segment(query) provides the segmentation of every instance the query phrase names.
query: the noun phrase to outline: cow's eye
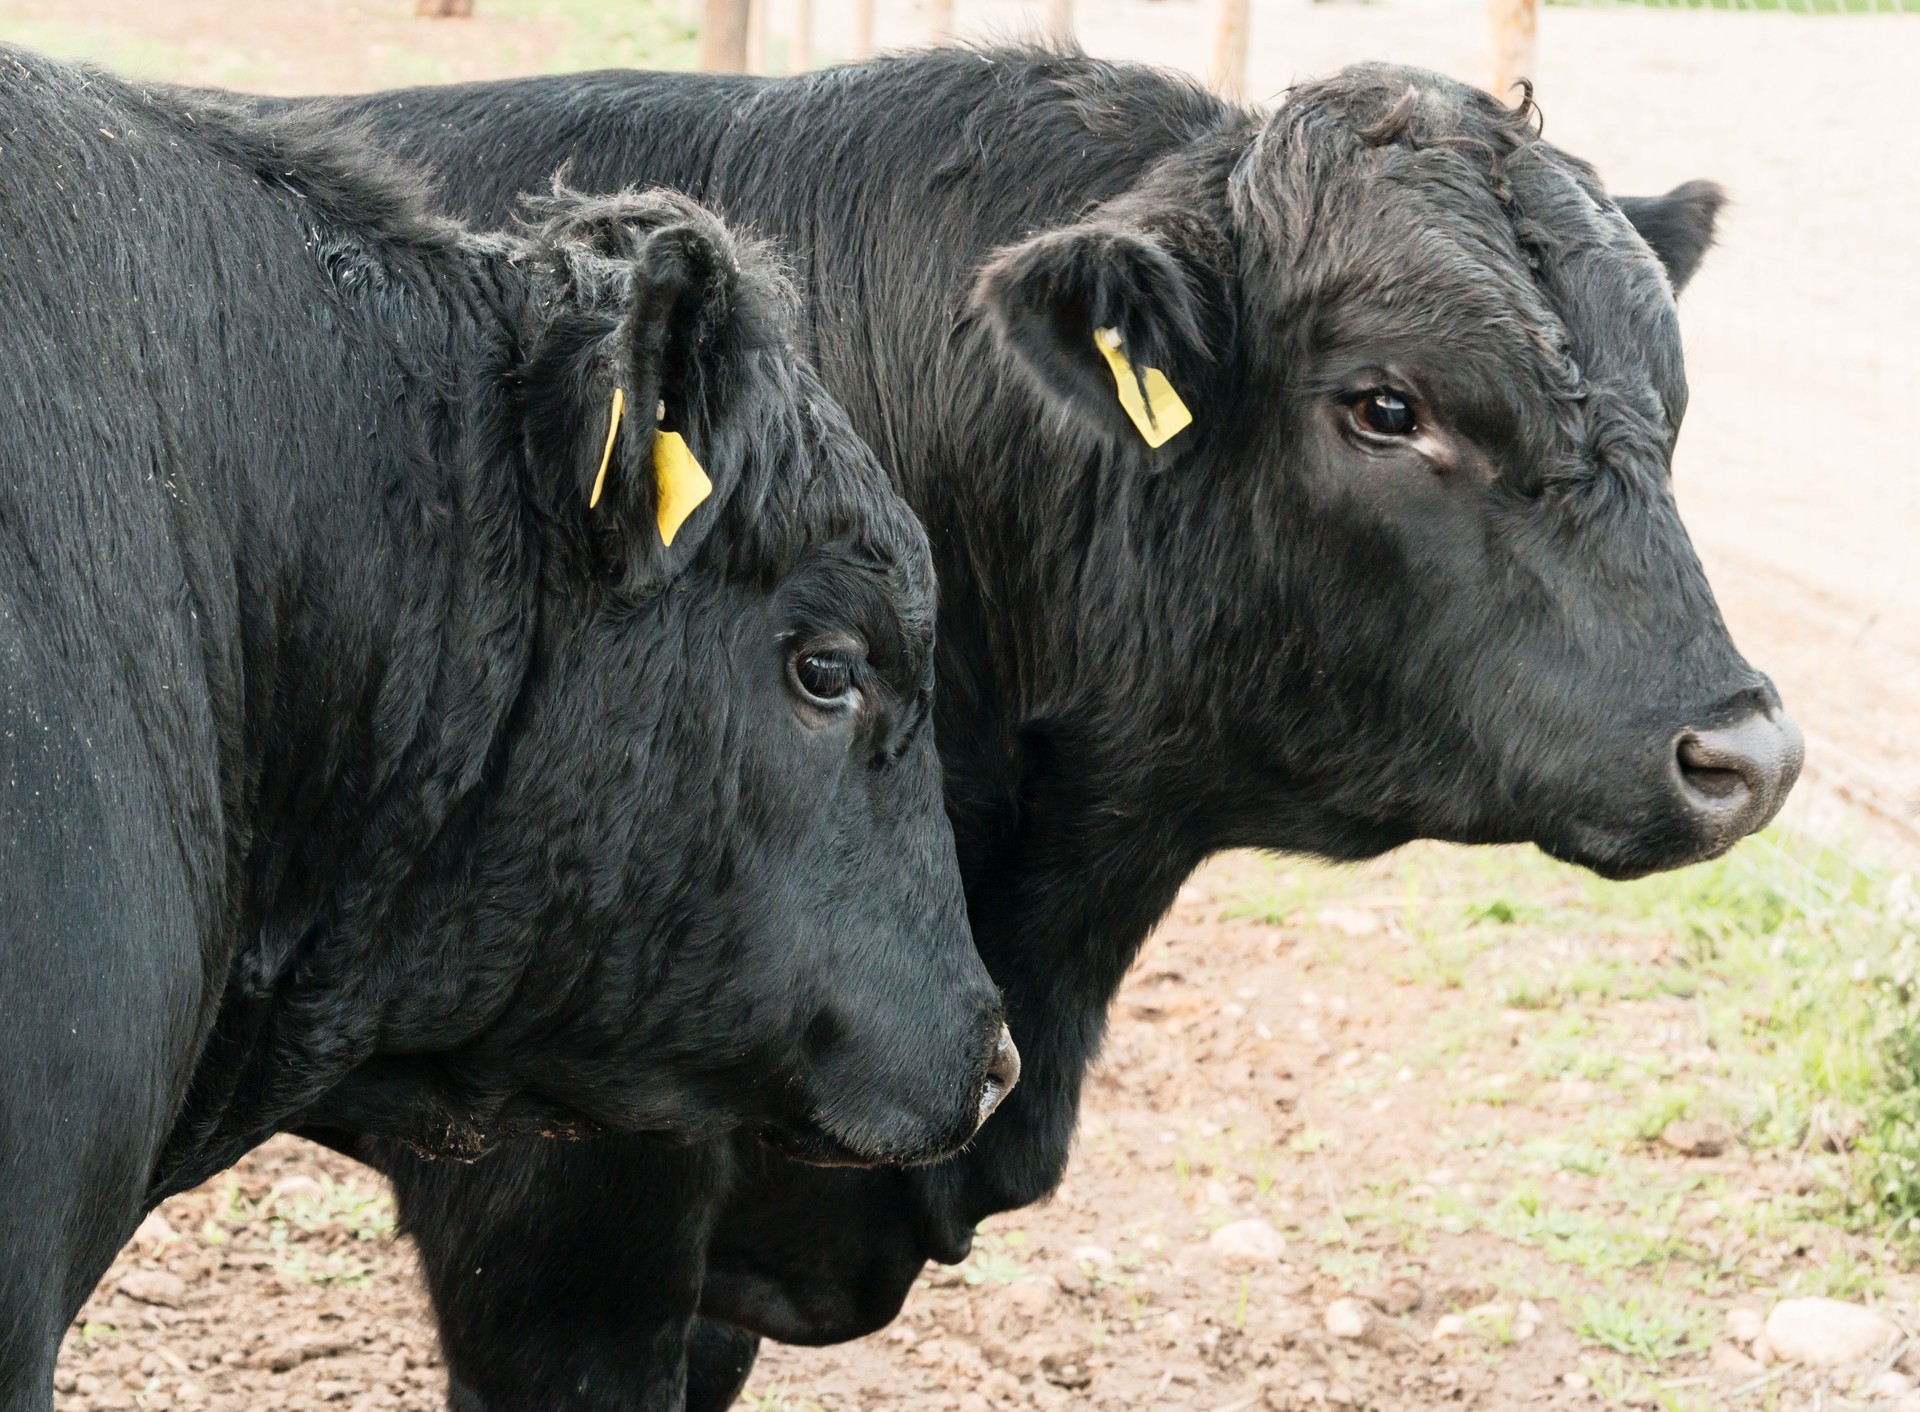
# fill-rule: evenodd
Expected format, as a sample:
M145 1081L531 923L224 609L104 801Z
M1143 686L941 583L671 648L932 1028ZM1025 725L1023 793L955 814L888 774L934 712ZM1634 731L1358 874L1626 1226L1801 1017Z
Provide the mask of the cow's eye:
M1382 388L1370 391L1356 398L1348 404L1348 411L1359 430L1376 437L1404 437L1413 434L1417 428L1417 421L1411 401L1391 389Z
M848 709L858 704L860 694L858 684L859 660L855 653L842 649L811 649L794 652L789 658L789 671L792 684L804 702L815 709L836 711Z

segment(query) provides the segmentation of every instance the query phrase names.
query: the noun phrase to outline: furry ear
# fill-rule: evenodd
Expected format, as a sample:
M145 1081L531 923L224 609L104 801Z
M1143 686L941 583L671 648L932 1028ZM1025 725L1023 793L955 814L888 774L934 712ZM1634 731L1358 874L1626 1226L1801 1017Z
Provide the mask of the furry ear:
M1146 439L1153 446L1173 434L1166 419L1169 407L1185 426L1181 394L1190 399L1208 359L1201 323L1201 306L1188 273L1177 258L1154 236L1115 224L1093 223L1041 234L996 253L980 273L973 294L974 310L988 324L1003 355L1074 420L1117 441ZM1138 380L1134 396L1122 391L1129 379Z
M585 199L561 193L543 207L549 218L538 232L554 253L566 282L522 379L531 453L557 486L564 514L580 518L627 572L648 567L668 572L694 555L730 492L737 469L709 453L715 423L727 416L729 400L754 394L748 359L773 337L777 314L768 291L743 273L735 243L717 218L685 197L661 192Z
M1616 204L1665 266L1676 295L1691 281L1714 240L1716 219L1726 199L1723 189L1710 181L1693 180L1657 197L1617 197Z

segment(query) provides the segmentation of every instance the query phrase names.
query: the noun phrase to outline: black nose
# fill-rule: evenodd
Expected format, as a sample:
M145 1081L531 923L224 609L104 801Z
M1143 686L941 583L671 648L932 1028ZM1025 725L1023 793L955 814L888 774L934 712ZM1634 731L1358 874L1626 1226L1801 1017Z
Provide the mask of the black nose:
M1675 756L1681 794L1703 827L1716 852L1766 825L1778 812L1801 771L1805 746L1798 726L1784 710L1754 712L1727 726L1683 731L1676 741Z
M983 1125L1018 1082L1021 1072L1021 1058L1007 1026L1003 1023L1000 1027L995 1046L994 1054L987 1071L978 1109L978 1122Z

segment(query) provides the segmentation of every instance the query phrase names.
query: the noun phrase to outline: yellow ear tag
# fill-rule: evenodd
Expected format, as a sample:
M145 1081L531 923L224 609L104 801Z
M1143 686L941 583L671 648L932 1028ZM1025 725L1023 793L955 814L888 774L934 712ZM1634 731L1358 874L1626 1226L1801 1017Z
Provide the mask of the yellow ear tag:
M623 389L616 387L613 394L610 421L602 458L589 498L589 509L596 508L602 492L611 454L615 444L624 408L625 395Z
M1192 423L1192 415L1161 371L1147 367L1138 380L1129 361L1121 350L1122 340L1117 328L1104 328L1095 331L1095 344L1107 361L1116 379L1119 401L1148 445L1156 449ZM1142 381L1146 392L1144 401L1141 395Z
M653 451L658 506L657 519L663 545L670 546L678 530L693 512L712 492L713 486L681 434L669 431L657 431ZM664 406L658 415L664 416Z

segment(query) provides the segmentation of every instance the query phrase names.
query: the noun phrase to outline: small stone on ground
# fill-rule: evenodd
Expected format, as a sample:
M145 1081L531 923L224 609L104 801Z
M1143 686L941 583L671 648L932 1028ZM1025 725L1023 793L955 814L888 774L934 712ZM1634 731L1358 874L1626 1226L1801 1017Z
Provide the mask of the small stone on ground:
M1897 1327L1882 1314L1860 1305L1821 1296L1783 1300L1768 1313L1764 1329L1767 1346L1779 1360L1815 1366L1832 1367L1852 1363L1878 1350L1899 1334Z

